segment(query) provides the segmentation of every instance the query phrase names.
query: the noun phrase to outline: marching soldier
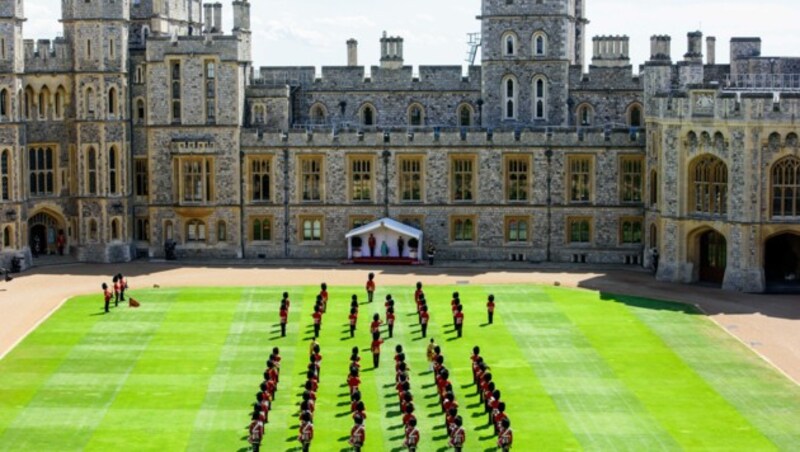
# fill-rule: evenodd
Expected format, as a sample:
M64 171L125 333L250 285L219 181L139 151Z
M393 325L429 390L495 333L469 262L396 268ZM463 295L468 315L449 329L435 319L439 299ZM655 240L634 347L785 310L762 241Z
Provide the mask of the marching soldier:
M368 297L368 302L371 303L373 302L373 298L376 287L374 279L375 276L374 273L369 273L368 276L368 280L366 284L366 290Z
M488 320L488 324L493 324L493 318L495 307L495 296L490 294L488 297L487 308Z
M303 413L301 417L301 423L298 437L298 441L301 443L303 452L308 452L310 448L311 441L313 440L314 432L314 427L309 413Z
M102 283L102 288L104 292L104 309L105 313L109 313L109 306L112 295L106 283Z
M363 446L365 441L365 429L363 424L363 420L360 416L356 416L354 419L355 424L351 430L350 438L348 442L353 448L353 452L359 452Z

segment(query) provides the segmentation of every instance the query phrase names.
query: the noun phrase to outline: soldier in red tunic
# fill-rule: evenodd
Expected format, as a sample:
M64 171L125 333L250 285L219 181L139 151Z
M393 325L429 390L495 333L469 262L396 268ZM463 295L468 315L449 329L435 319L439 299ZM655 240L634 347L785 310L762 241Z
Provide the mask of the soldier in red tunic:
M314 337L315 339L319 337L321 325L322 317L322 312L320 308L319 307L315 307L315 311L312 315L314 324Z
M111 297L112 299L112 294L109 289L107 284L106 283L102 283L102 288L104 292L104 309L105 313L109 313L109 308Z
M395 317L394 308L390 307L387 312L387 321L389 336L391 338L393 338L393 332L395 321Z
M422 337L425 338L427 334L427 330L429 319L428 309L427 306L423 305L420 314L420 322Z
M355 333L358 315L357 311L355 308L351 308L349 318L350 337L353 338Z
M355 424L351 430L350 438L348 442L353 448L354 452L359 452L363 446L365 442L365 429L363 423L363 419L360 417L355 417L354 420Z
M373 335L376 333L380 334L380 327L383 323L380 319L379 313L375 313L373 317L373 321L371 323L370 327L370 331Z
M373 340L371 345L371 349L373 356L373 364L374 368L378 368L380 360L380 347L384 341L380 339L380 335L377 331L373 335Z
M465 431L463 427L463 421L461 416L456 416L455 422L456 428L452 433L449 440L448 445L454 448L456 452L461 452L465 443L466 439L466 435Z
M355 392L359 390L359 388L361 381L358 374L358 370L352 370L349 377L347 381L348 386L349 386L351 398Z
M264 434L264 422L265 418L263 414L258 415L254 415L251 423L249 427L249 434L248 441L252 446L253 452L259 452L261 444Z
M495 307L495 299L494 295L489 295L488 297L487 308L488 320L488 324L493 324L493 319Z
M510 420L506 418L502 420L501 425L501 431L498 438L498 446L503 452L507 452L511 449L513 442L513 432L510 426Z
M279 314L280 318L281 337L286 337L286 328L288 320L288 308L286 300L281 302Z
M371 303L373 302L373 298L376 287L374 279L375 276L374 273L369 273L368 276L368 280L366 284L366 290L368 297L368 302Z
M314 435L314 427L311 421L311 415L305 412L301 417L301 424L299 430L298 441L301 443L303 452L308 452Z
M456 311L454 319L455 319L455 325L457 333L457 337L462 337L463 329L464 316L463 311L463 305L459 304Z
M407 448L409 452L416 452L420 438L420 433L416 426L418 421L415 419L411 419L407 424L405 432L405 439L402 445Z
M320 295L322 306L321 312L325 313L326 311L328 299L327 284L322 282L321 287Z

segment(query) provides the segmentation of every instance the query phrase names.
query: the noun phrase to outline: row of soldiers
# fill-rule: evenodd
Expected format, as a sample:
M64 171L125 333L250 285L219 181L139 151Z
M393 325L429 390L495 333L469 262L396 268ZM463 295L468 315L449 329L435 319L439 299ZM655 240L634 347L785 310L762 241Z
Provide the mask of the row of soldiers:
M266 368L263 374L263 381L259 386L259 390L256 394L256 400L253 407L249 429L248 441L252 446L254 452L259 452L264 435L264 424L268 422L268 416L278 388L281 358L279 349L275 347L266 362Z
M429 359L431 359L433 370L434 380L437 390L442 411L445 415L445 427L449 437L448 445L454 448L456 452L461 452L466 441L466 432L463 426L463 420L458 411L459 405L456 398L452 384L449 378L450 374L445 364L445 358L441 352L441 348L432 341L429 347Z
M480 348L476 345L471 356L473 376L473 383L475 384L477 392L488 416L488 425L493 426L495 435L499 438L497 442L499 448L505 452L509 451L513 443L513 432L511 428L511 423L505 411L505 404L501 399L501 392L496 387L489 367L480 355Z
M350 360L349 369L349 375L346 383L349 388L351 402L350 406L351 410L351 414L354 424L351 430L348 442L353 448L354 452L360 452L366 440L365 422L367 417L365 405L361 398L360 386L361 382L359 377L360 369L360 359L358 347L353 347Z

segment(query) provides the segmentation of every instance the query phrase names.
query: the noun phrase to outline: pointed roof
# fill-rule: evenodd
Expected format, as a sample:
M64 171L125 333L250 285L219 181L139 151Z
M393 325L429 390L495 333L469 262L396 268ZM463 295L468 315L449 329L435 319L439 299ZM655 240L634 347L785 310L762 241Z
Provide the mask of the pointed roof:
M383 228L385 228L406 236L413 237L419 240L422 236L422 231L389 218L384 218L351 230L346 236L347 239L358 236Z

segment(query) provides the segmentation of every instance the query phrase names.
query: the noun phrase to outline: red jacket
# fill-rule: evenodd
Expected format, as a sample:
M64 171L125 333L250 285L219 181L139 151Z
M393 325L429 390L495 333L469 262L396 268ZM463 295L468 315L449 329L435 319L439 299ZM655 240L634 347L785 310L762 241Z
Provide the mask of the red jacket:
M495 309L495 303L491 301L487 303L487 309L489 313L493 313Z
M461 325L463 324L464 316L463 312L459 312L455 314L456 325Z
M262 441L264 433L264 427L263 423L259 420L253 420L250 425L249 430L249 435L248 442L251 444L260 444Z
M381 353L380 352L380 347L382 343L383 345L383 340L378 339L378 340L373 341L371 345L371 350L373 354Z
M375 290L375 284L374 280L368 280L366 284L366 291L369 292L374 292Z
M420 434L419 430L415 427L407 427L405 433L405 440L403 445L407 447L415 447L418 445L420 438Z
M498 441L498 447L511 446L513 443L513 432L510 427L499 434Z
M349 444L360 447L364 445L365 439L365 429L363 425L354 425L351 431L350 439Z
M455 431L451 435L449 442L450 445L456 447L463 447L466 439L466 435L465 431L463 427L457 427Z
M421 313L420 322L421 324L425 325L427 324L429 320L429 316L430 316L428 312L423 312Z
M288 311L285 309L281 309L280 312L280 322L283 323L287 323L288 319Z
M322 317L322 313L320 312L316 312L312 314L312 316L314 320L314 324L320 325L321 323Z
M301 423L298 439L301 443L306 443L310 442L313 438L314 434L314 427L311 422Z

